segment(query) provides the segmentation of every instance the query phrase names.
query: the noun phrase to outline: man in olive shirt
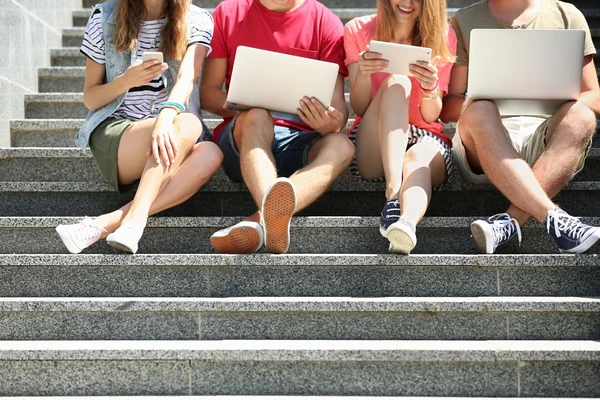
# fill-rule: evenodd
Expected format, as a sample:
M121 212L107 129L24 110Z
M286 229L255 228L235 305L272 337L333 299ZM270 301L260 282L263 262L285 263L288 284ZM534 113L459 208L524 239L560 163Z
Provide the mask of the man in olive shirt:
M582 13L571 4L555 0L483 0L456 13L450 22L458 37L457 57L441 117L445 121L459 121L453 142L455 158L461 175L471 183L493 183L512 203L506 213L495 215L486 220L475 221L471 226L474 242L480 252L490 254L516 236L521 239L520 226L532 216L546 226L562 253L583 253L600 240L600 229L584 224L561 209L551 200L583 166L596 126L596 115L600 113L600 91L593 56L596 52L587 23ZM577 101L566 102L550 119L528 116L501 116L493 102L485 100L476 101L465 107L469 59L469 42L471 29L582 29L586 31L581 95Z

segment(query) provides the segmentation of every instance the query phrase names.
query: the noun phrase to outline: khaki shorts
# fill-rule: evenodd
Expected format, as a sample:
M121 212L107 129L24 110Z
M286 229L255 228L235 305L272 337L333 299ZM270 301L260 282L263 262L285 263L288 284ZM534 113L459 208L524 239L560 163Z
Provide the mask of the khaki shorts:
M505 133L511 142L512 146L529 165L533 165L544 151L546 135L549 122L551 118L544 118L528 116L502 117ZM458 170L463 178L467 181L473 183L491 183L486 175L473 172L467 159L466 151L460 136L459 124L457 124L456 131L453 140L454 159Z

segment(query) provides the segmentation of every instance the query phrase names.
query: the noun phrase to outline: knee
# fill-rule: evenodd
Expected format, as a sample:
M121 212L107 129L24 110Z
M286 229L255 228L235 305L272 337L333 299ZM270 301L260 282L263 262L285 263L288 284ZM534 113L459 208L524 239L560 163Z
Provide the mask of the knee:
M274 136L274 122L269 112L263 109L255 108L241 114L238 118L236 124L240 124L240 129L235 129L234 132L235 141L239 149L244 141L245 132L249 131L254 139L258 139L260 138L268 140L272 140Z
M461 137L463 136L463 132L468 134L470 136L475 136L486 131L487 130L481 128L490 121L494 119L499 120L500 118L499 112L497 106L492 101L486 100L477 100L468 106L460 118L459 123L460 123Z
M202 153L202 156L208 166L213 167L215 169L219 168L222 162L224 157L223 153L219 147L213 142L206 141L198 144L196 151Z
M194 145L194 144L202 134L203 127L199 119L195 115L188 113L184 113L177 115L173 122L177 132L179 139L185 143L190 147Z
M351 141L343 134L337 134L333 133L326 136L321 140L326 140L326 148L330 149L335 158L337 163L344 165L349 165L353 158L355 153L355 148Z
M597 122L595 113L583 103L579 102L574 102L569 108L563 122L569 132L569 136L582 142L586 145L588 145L596 129Z
M410 148L405 154L404 159L403 169L405 172L412 171L416 170L416 169L429 167L431 163L438 151L438 150L435 146L428 144L420 143Z
M386 97L407 98L410 94L412 89L412 84L410 80L407 76L395 75L390 75L382 86L383 91L383 96Z

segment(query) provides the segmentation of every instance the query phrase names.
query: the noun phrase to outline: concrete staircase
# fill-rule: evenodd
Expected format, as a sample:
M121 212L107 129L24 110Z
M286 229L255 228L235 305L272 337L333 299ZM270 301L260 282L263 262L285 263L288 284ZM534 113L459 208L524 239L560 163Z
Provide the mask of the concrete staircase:
M354 182L346 173L325 196L293 221L291 253L284 255L221 256L213 254L207 239L214 231L253 211L253 204L245 186L229 182L221 171L190 201L151 219L137 256L117 254L102 242L78 256L68 255L54 231L55 225L113 210L132 198L132 194L121 196L101 180L89 152L74 148L73 135L85 118L82 96L84 59L77 50L93 1L83 0L82 9L73 11L74 29L64 30L64 48L52 50L52 68L39 70L39 93L25 97L26 119L11 122L12 147L0 151L0 396L248 395L538 397L600 397L600 247L583 256L558 255L550 237L538 222L523 226L524 244L494 256L477 256L470 243L468 226L472 218L497 213L508 203L492 187L469 185L457 179L444 191L435 194L428 215L418 228L419 244L411 257L388 255L384 239L377 233L377 216L384 199L382 184ZM597 140L583 171L558 197L559 203L588 222L600 226L600 147ZM373 12L374 0L325 0L344 20ZM600 49L600 4L595 0L577 1L591 26L596 44ZM473 0L449 0L450 13ZM201 6L215 8L219 0L205 0ZM207 125L215 127L219 119L207 114Z

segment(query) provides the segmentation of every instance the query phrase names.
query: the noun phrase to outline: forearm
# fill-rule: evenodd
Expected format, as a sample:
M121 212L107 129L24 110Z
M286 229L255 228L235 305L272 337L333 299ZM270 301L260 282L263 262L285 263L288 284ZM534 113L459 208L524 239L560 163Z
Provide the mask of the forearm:
M202 105L202 109L218 115L226 119L228 118L232 118L239 112L235 111L226 109L222 106L225 104L227 97L227 93L223 92L222 88L215 87L206 85L208 86L202 86L200 90L201 101Z
M443 102L443 106L439 118L444 122L457 122L461 115L462 108L465 101L465 96L453 94L449 94L444 97Z
M91 111L95 111L104 106L112 102L131 88L123 75L121 75L109 83L92 86L84 91L83 101L86 108L87 108Z
M372 88L371 79L369 75L365 75L357 72L356 76L350 90L350 102L353 109L356 115L360 116L364 115L371 101L371 94Z
M598 116L600 116L600 92L593 90L588 91L584 92L580 95L579 101L584 104L594 112Z
M174 86L169 95L168 101L177 102L185 105L192 92L194 84L194 73L180 73Z
M425 122L430 123L435 121L439 118L442 107L442 100L439 95L433 99L429 99L422 97L420 104L420 108L422 116Z

